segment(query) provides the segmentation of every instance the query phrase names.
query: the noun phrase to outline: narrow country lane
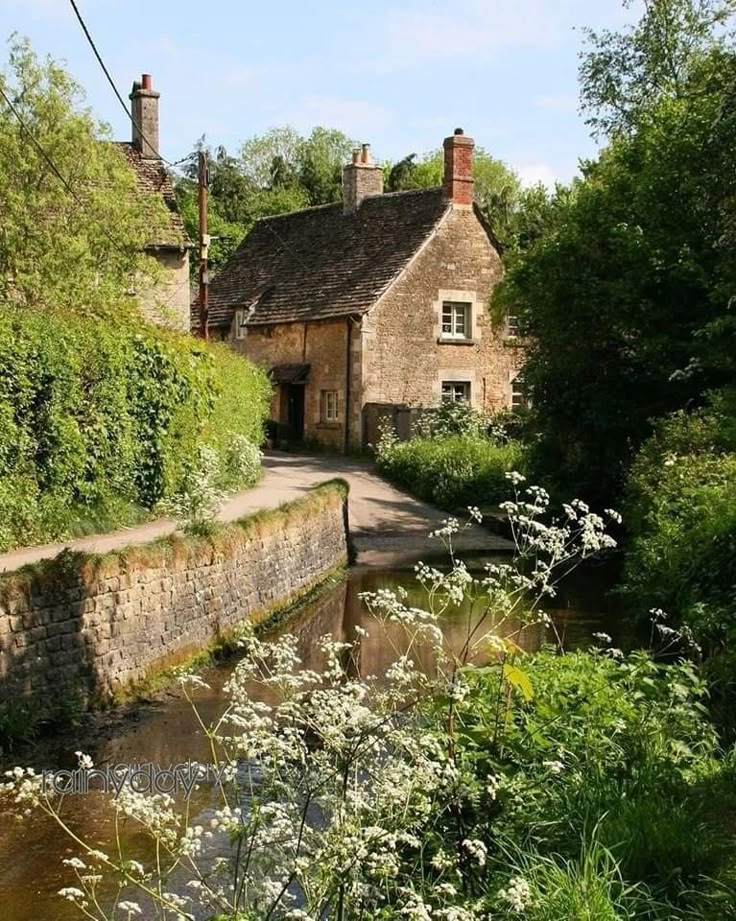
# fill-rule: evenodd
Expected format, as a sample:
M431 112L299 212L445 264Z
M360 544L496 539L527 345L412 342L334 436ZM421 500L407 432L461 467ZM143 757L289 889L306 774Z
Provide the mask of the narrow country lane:
M438 548L438 543L427 536L448 515L396 489L377 476L370 462L337 456L311 456L270 451L264 458L264 476L256 487L234 495L224 505L218 518L224 521L232 521L262 509L275 507L297 498L319 483L335 477L346 479L350 488L349 513L351 534L361 562L370 562L371 554L388 552L411 555ZM154 540L176 531L176 523L170 519L161 519L135 527L71 541L20 549L0 555L0 571L12 570L29 563L55 556L64 549L101 553ZM457 543L459 549L503 550L511 548L509 542L478 527L472 527L462 532Z

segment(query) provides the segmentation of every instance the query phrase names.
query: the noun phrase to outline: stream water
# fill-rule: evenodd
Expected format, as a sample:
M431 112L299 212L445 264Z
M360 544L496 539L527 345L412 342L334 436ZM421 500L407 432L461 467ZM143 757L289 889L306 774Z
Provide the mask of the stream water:
M80 917L73 905L58 898L58 889L75 883L73 872L60 861L80 852L52 820L34 814L29 818L4 815L0 824L0 918L4 921L64 921ZM89 752L97 766L119 764L153 764L164 767L192 760L209 761L209 748L186 700L173 693L158 703L142 707L134 720L125 721L101 739L68 741L43 745L24 760L40 771L76 767L74 748ZM355 625L365 626L369 634L360 647L359 667L362 674L380 674L395 657L395 649L402 639L374 622L359 596L360 592L403 586L413 595L412 603L421 604L411 564L353 568L348 578L303 608L298 617L282 628L298 635L302 660L307 667L320 668L317 639L327 633L342 639L353 639ZM548 611L567 649L588 645L594 632L602 630L612 635L617 645L629 646L631 638L606 591L610 579L604 567L591 567L568 578ZM64 812L73 831L102 850L110 850L115 838L114 813L101 793L67 796ZM233 665L211 668L204 676L211 690L196 694L205 722L218 716L225 704L222 689ZM466 638L470 614L468 605L449 614L442 625L447 644L459 649ZM190 799L191 818L205 824L208 810L213 808L213 789L205 784ZM516 641L530 652L554 638L542 625L522 629ZM131 828L124 827L121 834L127 853L145 862L147 842ZM418 649L417 665L428 667L430 651Z

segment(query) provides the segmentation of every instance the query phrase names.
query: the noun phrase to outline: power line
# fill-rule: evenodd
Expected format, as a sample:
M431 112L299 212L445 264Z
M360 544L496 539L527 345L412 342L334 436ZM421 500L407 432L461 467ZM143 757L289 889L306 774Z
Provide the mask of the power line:
M133 115L117 88L113 79L97 47L83 18L75 0L70 0L71 6L82 29L107 80L124 111L144 143L148 145L151 149L155 149L145 136L140 126L135 120ZM170 161L161 155L159 151L156 151L163 162L173 168L191 158L191 154L175 162Z

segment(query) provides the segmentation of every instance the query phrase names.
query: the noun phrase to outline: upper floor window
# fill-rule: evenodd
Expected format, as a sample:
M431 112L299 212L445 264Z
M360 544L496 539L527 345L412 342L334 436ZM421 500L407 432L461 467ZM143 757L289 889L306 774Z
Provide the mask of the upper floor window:
M520 336L520 328L519 317L513 313L507 316L507 335L514 338Z
M470 339L472 334L471 310L472 304L463 302L444 301L442 307L442 338L455 339Z
M321 393L321 405L320 414L322 422L337 422L339 418L338 391L334 390L323 390Z
M441 396L443 402L470 402L470 382L464 381L442 381Z

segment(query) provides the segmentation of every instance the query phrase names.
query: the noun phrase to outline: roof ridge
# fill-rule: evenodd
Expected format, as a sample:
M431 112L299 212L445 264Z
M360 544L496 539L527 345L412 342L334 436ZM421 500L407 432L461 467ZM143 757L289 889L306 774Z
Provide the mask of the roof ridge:
M431 192L435 193L443 191L443 186L439 185L440 186L423 187L412 189L401 190L390 192L385 192L381 195L373 196L369 196L370 198L389 197L409 196L429 193Z
M310 206L303 208L272 215L264 215L256 220L255 224L272 220L277 220L327 209L342 206L342 201L333 202ZM443 186L424 187L415 189L400 190L391 192L384 192L368 196L362 201L371 201L389 198L396 198L402 196L416 196L429 193L437 193L443 190Z
M341 201L318 205L308 206L308 207L280 213L272 215L265 215L257 219L254 225L263 222L291 217L302 214L315 212L321 210L325 210L343 205Z

